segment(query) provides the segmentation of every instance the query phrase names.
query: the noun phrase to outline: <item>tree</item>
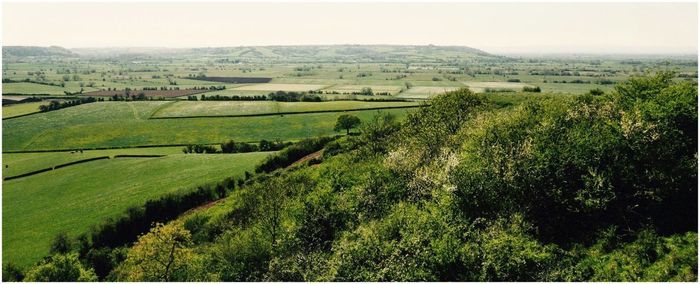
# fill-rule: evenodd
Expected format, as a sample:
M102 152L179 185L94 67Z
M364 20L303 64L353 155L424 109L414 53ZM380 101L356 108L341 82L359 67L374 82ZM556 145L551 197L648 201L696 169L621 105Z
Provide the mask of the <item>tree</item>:
M282 220L283 204L285 200L284 186L276 179L272 179L263 183L259 189L266 193L263 195L259 195L258 217L261 221L263 230L269 235L271 247L275 248L281 232Z
M363 89L362 87L360 94L363 95L369 96L373 96L374 94L371 88L369 87L364 87Z
M361 122L359 118L355 116L346 114L343 114L338 117L334 130L338 132L342 130L346 130L346 134L349 134L350 129L357 127Z
M594 89L591 89L589 92L590 95L596 96L600 96L604 94L604 91L598 88Z
M5 282L19 282L23 280L24 279L24 275L21 269L13 263L9 262L3 266L2 277L2 281Z
M157 223L148 234L141 236L127 254L126 260L117 269L117 278L122 281L197 281L206 280L205 271L202 266L202 260L190 247L192 243L190 232L179 224L165 224Z
M74 282L78 281L85 282L94 282L98 280L93 270L84 268L80 262L76 253L69 254L56 254L40 262L40 263L29 270L24 280L28 282Z
M50 251L53 254L63 254L67 253L71 250L72 246L70 238L68 237L66 233L62 232L55 236L51 244Z

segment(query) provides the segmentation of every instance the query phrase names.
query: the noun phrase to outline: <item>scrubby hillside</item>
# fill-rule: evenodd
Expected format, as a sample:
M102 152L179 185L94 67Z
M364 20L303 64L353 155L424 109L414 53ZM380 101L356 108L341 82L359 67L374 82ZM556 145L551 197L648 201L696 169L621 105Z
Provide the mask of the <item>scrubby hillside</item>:
M106 280L152 281L156 280L289 281L448 281L697 281L697 89L693 84L672 82L670 74L663 73L652 77L636 78L617 86L615 92L609 95L534 99L514 107L500 107L485 97L461 89L432 99L430 106L419 109L400 122L388 115L379 115L371 121L365 121L360 135L344 137L325 146L322 158L256 176L225 199L185 215L165 225L156 226L127 250L113 251L110 265L115 265Z

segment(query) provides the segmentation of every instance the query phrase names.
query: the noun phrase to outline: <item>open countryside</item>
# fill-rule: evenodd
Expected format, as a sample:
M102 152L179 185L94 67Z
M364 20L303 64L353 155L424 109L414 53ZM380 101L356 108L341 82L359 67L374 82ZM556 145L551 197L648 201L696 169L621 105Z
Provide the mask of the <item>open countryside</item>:
M87 281L129 282L336 281L444 281L519 282L698 281L698 208L697 197L698 53L603 53L557 52L506 53L456 44L226 44L223 37L212 47L79 47L83 45L2 44L2 282ZM119 43L118 31L106 31L102 45ZM447 38L465 37L461 33L430 30ZM165 10L201 5L181 2ZM423 6L391 6L402 12ZM258 23L261 34L273 22ZM77 4L86 14L97 10ZM238 30L225 37L244 37ZM171 18L160 21L177 27ZM317 26L329 20L319 16ZM284 39L283 26L277 36Z

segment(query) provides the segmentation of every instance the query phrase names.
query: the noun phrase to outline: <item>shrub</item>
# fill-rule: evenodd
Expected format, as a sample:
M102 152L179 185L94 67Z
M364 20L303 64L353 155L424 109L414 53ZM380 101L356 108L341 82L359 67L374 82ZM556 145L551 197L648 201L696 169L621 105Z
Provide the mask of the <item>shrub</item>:
M54 255L43 260L35 266L29 269L23 281L34 282L93 282L98 280L93 270L84 268L78 259L77 253L67 254L68 255L59 254Z

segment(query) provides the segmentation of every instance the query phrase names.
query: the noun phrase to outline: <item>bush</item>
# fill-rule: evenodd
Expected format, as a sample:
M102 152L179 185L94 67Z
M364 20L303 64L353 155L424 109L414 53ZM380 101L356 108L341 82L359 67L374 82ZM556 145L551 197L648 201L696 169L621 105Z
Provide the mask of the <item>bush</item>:
M24 277L24 274L20 268L13 263L12 262L8 262L4 264L2 274L2 281L5 282L19 282L23 281Z
M289 146L277 154L269 156L260 164L255 169L256 173L266 172L270 172L274 170L288 166L307 155L320 150L329 142L334 140L336 138L330 137L319 137L315 138L308 138Z
M63 254L67 253L71 250L72 246L72 242L70 238L65 234L67 233L59 233L59 234L55 236L51 243L50 252L52 254Z
M451 176L462 202L461 208L467 217L483 217L521 212L537 227L541 238L547 241L564 242L582 237L602 227L618 224L634 228L650 222L659 229L668 232L680 232L697 229L697 203L682 200L697 200L697 163L696 159L697 131L697 92L693 86L680 83L674 84L657 77L622 84L616 95L607 96L602 100L587 96L571 101L539 101L522 105L509 114L477 122L465 129L464 158Z
M522 90L524 92L533 92L540 93L541 91L540 87L538 86L532 87L528 86L524 86Z
M118 281L202 281L211 280L211 276L206 274L203 264L203 259L192 250L191 233L178 224L156 224L148 234L141 236L129 251L125 260L116 270Z
M98 280L93 270L84 268L78 259L77 253L67 254L68 255L58 254L54 255L43 260L38 264L30 269L27 273L23 281L34 282L94 282Z

